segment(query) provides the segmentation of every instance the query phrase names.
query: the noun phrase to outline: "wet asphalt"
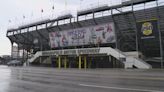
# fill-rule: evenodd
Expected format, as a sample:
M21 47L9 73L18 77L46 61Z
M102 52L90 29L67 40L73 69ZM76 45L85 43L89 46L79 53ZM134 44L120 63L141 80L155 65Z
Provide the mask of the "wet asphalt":
M31 67L5 67L0 66L0 92L164 92L164 70L144 70L124 69L86 69L88 70L81 69L83 70L75 69L61 69L51 68Z

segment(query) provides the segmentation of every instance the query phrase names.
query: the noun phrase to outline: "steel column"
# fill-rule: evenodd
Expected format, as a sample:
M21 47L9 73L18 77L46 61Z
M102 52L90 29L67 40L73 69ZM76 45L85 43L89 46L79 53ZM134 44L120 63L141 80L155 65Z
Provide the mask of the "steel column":
M58 68L61 69L61 56L58 56Z
M67 57L65 55L64 62L64 67L66 70L67 66Z
M87 69L87 56L84 56L84 69Z
M80 54L79 59L79 69L81 69L81 64L82 58Z

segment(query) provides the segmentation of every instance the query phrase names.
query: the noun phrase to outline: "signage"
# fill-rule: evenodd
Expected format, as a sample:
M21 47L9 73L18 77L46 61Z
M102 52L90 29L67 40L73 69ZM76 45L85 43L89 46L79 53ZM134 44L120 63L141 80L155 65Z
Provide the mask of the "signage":
M139 22L137 23L138 35L139 39L150 39L157 38L159 33L158 34L159 30L158 32L157 20L149 20L151 21L147 21Z
M43 51L42 54L43 56L47 56L60 55L74 55L87 54L99 54L100 50L99 48L93 48L91 49L76 49L62 50L57 50L47 51Z
M157 20L149 20L147 21L138 22L137 25L137 29L138 29L137 31L138 35L137 33L138 37L138 46L139 48L138 47L139 51L140 51L147 57L158 57L160 54L160 47L158 46L160 46L159 42L160 44L159 39L159 32Z
M113 43L117 40L115 40L115 35L114 24L112 23L108 23L106 24L105 24L94 26L82 28L79 28L70 30L60 31L50 32L49 35L50 40L51 48L63 47L72 46L78 46L94 44L100 44L109 43Z

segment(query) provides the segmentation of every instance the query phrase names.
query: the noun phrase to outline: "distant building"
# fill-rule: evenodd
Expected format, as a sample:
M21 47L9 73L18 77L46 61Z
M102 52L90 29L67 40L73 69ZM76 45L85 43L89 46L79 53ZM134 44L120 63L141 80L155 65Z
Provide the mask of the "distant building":
M11 60L12 59L10 55L4 55L0 58L1 64L5 64Z

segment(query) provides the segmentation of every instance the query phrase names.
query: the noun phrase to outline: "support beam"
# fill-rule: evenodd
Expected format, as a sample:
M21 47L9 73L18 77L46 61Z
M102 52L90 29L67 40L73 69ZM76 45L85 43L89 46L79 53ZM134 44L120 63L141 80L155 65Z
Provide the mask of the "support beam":
M36 31L39 35L40 37L44 39L45 39L48 43L49 39L47 39L44 35L40 33L36 25Z
M18 44L31 45L31 43L26 42L28 41L25 42L24 40L22 43L16 35L13 35L13 36L15 39L14 43L15 42ZM32 43L32 45L33 45L33 44Z
M83 27L82 26L79 22L79 16L77 16L77 23L79 27Z
M74 28L74 26L73 26L71 18L70 19L70 24L72 28L73 30Z
M92 57L90 57L90 60L88 64L88 68L93 68L91 67L92 65Z
M87 56L84 56L84 69L87 69Z
M58 56L58 68L61 69L61 56Z
M48 62L52 63L51 62L51 56L48 57Z
M81 69L81 58L82 58L80 54L79 59L79 64L78 62L79 66L79 69Z
M116 10L121 13L124 13L122 11L117 8L114 10Z
M26 37L22 34L20 34L22 37L23 38L32 44L33 44L33 40L32 42L29 38L28 40L28 37Z
M57 26L60 32L62 30L59 26L59 19L57 22Z
M24 60L25 56L24 58L25 54L24 49L24 44L23 46L23 53L22 57L23 61L22 63L24 63L24 62L25 58Z
M93 20L96 26L97 24L98 26L98 24L95 19L95 13L93 13Z
M33 38L34 38L34 37L30 31L29 32L29 27L27 30L28 38L29 36Z
M65 55L64 62L64 67L66 70L67 66L67 57Z
M134 5L132 3L132 10L133 12L132 12L135 22L135 27L136 31L135 29L135 34L136 40L135 38L136 44L136 51L139 51L139 49L138 45L139 47L138 42L138 38L137 33L138 35L137 24L137 20L135 15L134 12ZM138 54L137 56L139 56Z
M46 30L49 32L47 33L51 32L48 27L48 24L46 24Z
M160 51L161 65L161 69L163 69L164 68L164 64L163 60L164 60L163 56L164 52L163 54L163 47L162 40L161 29L160 31L161 28L160 23L159 19L160 21L159 9L158 0L154 0L156 1L156 6L157 20L158 27L159 33L158 31L159 39Z

